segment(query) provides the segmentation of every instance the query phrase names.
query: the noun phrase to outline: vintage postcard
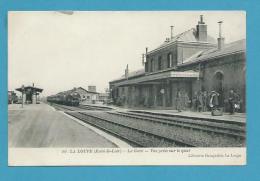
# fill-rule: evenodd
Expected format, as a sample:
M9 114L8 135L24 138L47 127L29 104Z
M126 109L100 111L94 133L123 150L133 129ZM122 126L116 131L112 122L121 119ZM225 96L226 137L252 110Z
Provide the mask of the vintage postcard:
M9 166L103 165L246 165L246 11L240 11L9 11L8 16L8 158Z

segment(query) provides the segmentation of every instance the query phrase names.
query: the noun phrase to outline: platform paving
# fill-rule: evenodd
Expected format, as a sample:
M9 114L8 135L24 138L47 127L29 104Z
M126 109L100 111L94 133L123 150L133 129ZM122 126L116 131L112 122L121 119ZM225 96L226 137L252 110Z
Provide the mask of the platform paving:
M230 115L229 113L225 113L221 116L213 116L212 117L211 112L201 112L183 111L179 112L176 110L145 110L137 109L139 110L132 109L128 109L131 111L147 112L150 113L161 115L168 115L184 117L197 119L216 120L224 121L228 122L229 121L231 122L246 123L246 114L244 113L237 113Z
M33 148L44 147L108 147L116 147L118 146L106 138L79 123L67 116L63 113L55 110L50 106L43 103L35 105L25 105L22 109L20 105L16 104L8 106L8 141L9 147L29 147Z
M223 113L223 115L221 116L213 116L212 117L211 112L200 112L188 111L190 110L178 112L177 110L168 108L167 109L161 108L163 107L153 108L140 108L142 107L134 108L124 107L120 106L120 107L113 105L102 105L102 106L111 108L118 111L133 111L146 112L161 115L168 115L184 117L197 119L201 118L202 119L213 120L218 121L216 120L224 121L237 122L242 123L246 123L246 114L244 113L236 113L231 115L228 113ZM87 104L85 105L94 106L98 106L100 105L94 104Z

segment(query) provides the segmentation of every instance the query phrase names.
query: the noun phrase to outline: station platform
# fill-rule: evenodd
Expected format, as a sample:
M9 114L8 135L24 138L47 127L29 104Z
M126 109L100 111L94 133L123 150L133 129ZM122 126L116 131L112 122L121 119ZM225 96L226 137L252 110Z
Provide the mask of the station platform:
M26 105L22 108L21 104L13 104L8 106L8 141L9 147L25 147L29 148L50 147L97 147L95 148L104 147L108 148L115 147L119 146L114 142L101 135L89 128L84 126L78 122L69 117L63 113L56 110L47 104L42 103L40 104L32 104Z
M157 115L162 115L180 117L186 118L184 117L195 119L211 120L218 121L218 120L221 121L229 122L246 123L246 114L244 113L237 113L230 115L232 114L227 113L223 113L223 115L221 116L213 116L212 117L211 112L201 112L183 111L179 112L176 110L145 110L137 109L139 110L133 109L129 109L129 111L131 111L143 113L149 113Z
M222 116L213 116L212 117L211 112L203 112L185 111L178 112L177 110L171 109L170 108L166 109L161 107L155 108L137 108L121 107L113 105L106 105L90 104L86 104L84 105L94 106L98 106L111 108L111 109L119 111L132 111L142 113L148 113L156 115L159 115L164 116L162 115L177 117L185 117L195 119L201 119L218 121L224 121L228 122L229 121L231 122L246 123L246 113L237 113L233 114L225 113L224 112Z

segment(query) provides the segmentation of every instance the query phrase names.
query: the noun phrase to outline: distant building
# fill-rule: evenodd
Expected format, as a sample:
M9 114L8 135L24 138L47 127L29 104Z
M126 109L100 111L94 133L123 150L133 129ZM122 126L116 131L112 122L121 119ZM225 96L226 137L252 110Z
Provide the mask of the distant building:
M177 92L179 91L189 99L188 104L189 109L193 103L195 104L193 99L198 91L205 91L210 92L214 90L220 93L220 106L227 110L229 109L228 101L229 91L231 89L235 90L240 95L241 103L241 111L244 112L246 108L245 87L246 53L246 43L244 39L227 44L224 43L224 39L221 34L221 22L219 22L220 29L219 38L216 40L207 34L207 26L202 16L196 27L177 35L167 39L162 45L157 48L146 53L146 60L144 63L145 68L134 72L130 72L118 79L109 82L111 93L111 97L114 103L118 105L133 107L137 107L141 106L148 107L167 107L176 109Z
M43 89L35 87L33 83L33 86L23 86L19 88L15 89L18 91L22 93L22 103L32 104L36 104L39 103L39 94L42 93Z
M107 92L103 93L99 93L98 97L98 101L104 103L108 103L109 97L109 93Z
M88 91L92 92L96 92L96 86L90 85L92 86L88 86Z
M19 102L18 101L18 97L14 91L8 91L8 104L11 104Z
M85 89L81 87L77 87L79 88L74 88L70 90L62 92L60 93L71 93L69 94L76 92L74 93L79 93L80 95L80 102L85 103L95 103L98 99L98 94L100 93L90 91Z

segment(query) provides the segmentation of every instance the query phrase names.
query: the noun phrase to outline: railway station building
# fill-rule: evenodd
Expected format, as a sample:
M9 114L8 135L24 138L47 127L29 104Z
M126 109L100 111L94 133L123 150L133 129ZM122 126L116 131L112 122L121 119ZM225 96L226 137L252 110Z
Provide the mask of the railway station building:
M104 103L108 103L109 99L109 93L107 92L103 93L99 93L98 100L100 102L106 104Z
M147 51L145 55L146 59L143 69L128 73L127 68L125 75L109 83L111 93L111 97L114 103L120 106L135 107L162 108L176 109L177 105L177 92L181 92L181 96L187 97L189 105L186 107L191 109L193 98L198 91L208 91L206 92L216 91L220 94L219 99L220 104L227 112L229 108L228 101L229 92L232 88L240 97L241 105L241 112L245 112L246 108L245 86L246 64L246 43L245 39L226 44L224 38L221 34L221 26L222 22L219 22L219 36L216 40L207 34L207 25L204 21L201 15L200 19L195 27L175 36L171 36L171 38L167 38L165 42L157 48L151 51Z
M39 102L39 94L42 93L43 89L35 87L33 83L33 86L23 86L19 88L16 89L16 91L18 91L22 93L22 100L21 100L24 105L24 103L29 104L38 104Z

